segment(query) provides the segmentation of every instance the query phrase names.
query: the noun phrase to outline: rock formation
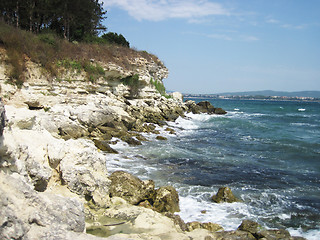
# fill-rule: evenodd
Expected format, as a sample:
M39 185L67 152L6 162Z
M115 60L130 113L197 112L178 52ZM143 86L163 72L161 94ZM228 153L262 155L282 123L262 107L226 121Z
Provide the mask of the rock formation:
M217 114L224 112L206 103L197 104L191 101L183 103L181 94L175 93L169 99L161 95L153 83L160 82L168 75L168 71L159 59L138 54L127 59L129 66L120 66L111 62L99 62L106 74L94 81L89 81L86 74L68 69L60 69L56 78L49 78L37 63L30 62L26 56L26 79L21 88L8 84L7 72L11 68L7 64L5 50L0 48L0 81L2 101L0 111L0 239L9 239L134 239L233 239L234 233L224 232L214 233L219 227L212 223L185 223L173 213L179 211L179 197L174 187L166 186L155 189L153 180L143 181L126 172L118 171L109 175L105 163L110 153L118 153L111 147L114 142L123 141L130 145L138 145L147 139L140 133L159 134L155 124L163 126L169 121L173 121L186 112ZM139 81L137 86L126 85L124 80L134 78ZM253 236L252 233L238 230L235 236ZM267 239L272 232L260 233ZM173 129L168 128L168 132L175 134Z
M212 196L212 200L217 203L227 202L228 203L237 202L239 201L233 194L230 188L228 187L220 187L217 194Z

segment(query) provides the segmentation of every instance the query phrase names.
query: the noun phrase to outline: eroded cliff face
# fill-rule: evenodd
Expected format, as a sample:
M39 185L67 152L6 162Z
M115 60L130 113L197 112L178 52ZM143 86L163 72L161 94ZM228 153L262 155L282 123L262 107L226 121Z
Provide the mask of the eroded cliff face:
M129 144L141 144L140 140L145 140L138 131L154 131L154 127L149 123L164 124L164 120L174 120L186 110L181 100L164 98L155 87L154 82L160 82L168 75L168 71L159 60L152 58L147 59L142 57L129 59L130 65L125 68L113 63L96 63L104 68L104 75L91 82L84 71L61 68L55 78L50 77L40 66L26 59L26 79L21 89L9 84L8 73L10 66L6 64L6 53L2 48L0 58L0 77L1 97L4 103L0 106L1 122L0 163L1 197L1 221L0 238L44 239L59 235L63 239L92 239L96 237L85 235L84 219L96 219L98 215L94 210L100 209L100 212L113 207L114 201L109 196L110 182L106 164L108 156L107 150L112 150L112 144L116 141L125 141ZM138 211L137 217L142 213L165 222L172 221L147 209ZM161 231L166 233L168 229L176 235L180 231L171 223ZM124 81L138 75L133 83ZM59 211L71 213L61 218ZM122 204L126 209L131 206L122 200ZM92 65L96 64L95 60L91 59Z

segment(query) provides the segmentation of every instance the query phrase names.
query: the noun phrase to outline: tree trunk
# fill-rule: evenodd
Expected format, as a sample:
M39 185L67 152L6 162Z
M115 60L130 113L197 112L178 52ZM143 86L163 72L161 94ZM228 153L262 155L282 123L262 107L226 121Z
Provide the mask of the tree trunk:
M16 27L19 28L19 1L17 1L16 10Z

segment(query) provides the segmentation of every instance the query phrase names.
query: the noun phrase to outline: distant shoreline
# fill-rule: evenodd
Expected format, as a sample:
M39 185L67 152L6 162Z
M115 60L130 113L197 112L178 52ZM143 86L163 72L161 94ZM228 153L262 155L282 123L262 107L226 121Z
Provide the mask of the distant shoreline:
M203 98L213 99L226 100L241 100L260 101L280 101L287 102L285 101L294 102L320 102L320 98L304 97L295 97L275 96L237 96L239 95L231 96L214 95L200 94L183 94L184 98L200 99Z

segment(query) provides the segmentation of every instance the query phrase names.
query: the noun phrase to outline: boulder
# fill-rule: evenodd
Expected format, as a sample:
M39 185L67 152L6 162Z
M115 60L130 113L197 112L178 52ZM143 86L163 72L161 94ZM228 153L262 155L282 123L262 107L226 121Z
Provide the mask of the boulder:
M210 222L203 223L196 221L192 222L189 222L185 225L187 225L187 229L188 231L192 231L196 229L205 229L211 232L215 232L223 230L223 228L218 224L217 224Z
M118 154L118 151L114 150L116 149L111 148L107 141L106 141L95 139L94 142L96 147L101 150L106 152L111 153Z
M259 238L269 239L280 240L291 240L292 238L290 234L287 230L283 229L278 229L276 230L264 230L259 232Z
M172 219L177 226L179 226L182 231L188 231L188 229L187 225L179 215L169 212L165 212L164 215Z
M257 236L257 234L261 228L261 226L256 222L249 220L243 220L241 224L238 228L238 230L249 232L255 236Z
M174 92L169 95L172 96L173 99L176 100L177 100L182 102L183 100L183 95L179 92Z
M154 187L154 182L151 180L147 181L143 181L129 173L122 171L115 171L108 177L111 181L109 192L110 197L120 197L124 199L129 203L135 205L141 202L152 198L155 192Z
M157 212L170 212L172 213L181 211L180 210L179 205L179 196L175 188L171 186L164 186L156 190L156 193L153 200L153 206Z
M223 115L227 113L224 109L220 108L215 108L214 113L216 114Z
M30 185L26 183L17 175L16 178L0 172L0 239L40 239L34 235L39 231L33 231L33 227L42 230L47 228L47 231L53 230L58 231L71 231L81 233L85 231L85 219L83 206L80 201L59 196L47 193L40 193L35 191ZM35 233L30 237L30 231ZM28 233L30 238L26 237Z
M214 233L215 238L213 239L233 240L256 240L256 239L251 233L243 231L239 231L240 230L236 231L226 231L218 232Z
M214 194L211 199L215 202L218 203L226 202L228 203L237 202L239 201L233 194L230 188L228 187L222 187L220 188L219 188L218 192L215 196Z
M161 140L162 141L167 140L167 138L163 136L158 135L156 138L157 140Z
M189 100L185 102L186 107L188 108L188 112L192 112L194 114L199 114L200 112L200 107L194 102L196 101Z
M122 136L121 139L122 140L128 143L129 145L134 146L142 145L142 143L138 140L132 137L125 135L126 136Z
M202 113L206 113L211 114L215 113L215 109L209 101L202 101L198 103L197 102L197 106L201 107L200 108L200 112Z
M191 112L195 114L203 113L212 114L226 114L227 112L221 108L216 108L208 101L202 101L196 104L194 101L190 100L189 100L185 102L186 107L188 108L188 112Z

